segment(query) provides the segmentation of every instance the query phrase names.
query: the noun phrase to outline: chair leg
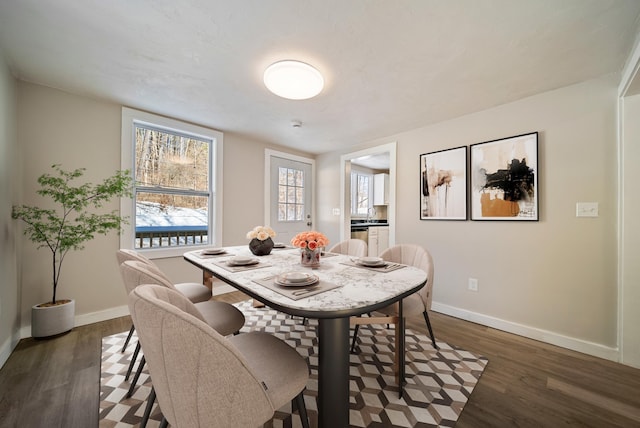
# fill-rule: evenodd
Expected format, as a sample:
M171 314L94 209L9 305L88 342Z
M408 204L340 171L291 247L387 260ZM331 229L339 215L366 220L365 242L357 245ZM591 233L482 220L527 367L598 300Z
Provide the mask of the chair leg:
M294 401L297 407L303 428L309 428L309 422L305 404L304 401L303 393L302 391L295 397Z
M156 397L155 389L152 387L149 395L147 399L147 402L145 410L140 426L140 428L146 428L147 423L149 419Z
M131 360L124 380L128 380L136 361L139 352L141 348L140 346L140 342L138 342L135 349L133 354L132 355Z
M134 325L132 325L129 332L122 349L121 352L124 352L130 340L135 329Z
M161 428L167 428L168 426L168 422L166 418L164 416L159 426Z
M354 327L354 332L352 340L351 348L350 352L354 354L357 337L357 336L359 329L359 324L356 324Z
M439 348L436 344L436 343L431 325L428 315L427 311L425 310L423 313L424 318L432 341L433 346L435 349L439 349Z
M355 348L357 337L357 336L359 329L359 324L356 324L354 327L354 335L352 341L351 349L350 352L353 353L355 352ZM370 317L372 316L371 312L369 312L366 314ZM387 328L389 328L389 324L387 324Z
M130 398L132 396L133 392L141 373L144 366L146 362L144 355L143 355L133 380L132 381L130 387L126 396L126 398Z

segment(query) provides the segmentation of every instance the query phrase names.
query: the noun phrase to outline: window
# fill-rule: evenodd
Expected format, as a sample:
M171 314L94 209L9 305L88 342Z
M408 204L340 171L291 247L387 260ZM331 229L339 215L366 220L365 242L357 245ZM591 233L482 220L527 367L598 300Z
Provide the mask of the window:
M299 221L303 220L304 212L304 171L292 168L280 167L278 169L278 221Z
M134 179L133 200L123 205L123 215L128 215L130 224L121 239L121 247L142 250L153 250L152 253L163 257L181 254L184 250L197 245L210 245L220 242L220 217L217 213L219 192L216 192L217 177L221 177L220 170L216 165L222 145L222 133L146 113L123 108L123 134L122 139L123 155L122 168L131 170Z
M357 170L352 170L351 175L351 216L367 216L369 209L373 207L373 174L367 173Z

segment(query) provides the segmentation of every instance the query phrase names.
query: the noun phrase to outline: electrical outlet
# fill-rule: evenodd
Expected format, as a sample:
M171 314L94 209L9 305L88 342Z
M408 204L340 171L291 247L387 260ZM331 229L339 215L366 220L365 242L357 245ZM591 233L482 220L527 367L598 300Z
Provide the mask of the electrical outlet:
M468 283L468 290L476 292L478 291L478 279L474 278L469 278Z

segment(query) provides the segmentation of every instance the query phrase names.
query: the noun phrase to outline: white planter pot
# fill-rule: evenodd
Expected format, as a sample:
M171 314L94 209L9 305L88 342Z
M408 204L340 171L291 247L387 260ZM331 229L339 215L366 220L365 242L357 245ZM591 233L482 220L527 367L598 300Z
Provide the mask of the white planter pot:
M56 335L70 331L74 327L75 307L75 300L70 300L69 302L55 306L43 307L36 305L32 306L31 329L32 337L37 338L44 338Z

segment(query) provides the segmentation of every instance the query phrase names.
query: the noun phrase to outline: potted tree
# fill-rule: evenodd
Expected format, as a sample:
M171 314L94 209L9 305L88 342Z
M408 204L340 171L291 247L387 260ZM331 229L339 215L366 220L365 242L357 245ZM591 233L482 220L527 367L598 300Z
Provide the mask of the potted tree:
M115 211L108 213L96 213L91 211L101 207L113 198L125 196L130 196L131 179L128 171L117 171L115 175L106 179L100 185L87 183L76 185L72 183L83 176L85 168L66 171L57 164L52 166L54 173L41 175L37 180L40 186L36 193L52 200L56 208L45 208L23 205L12 207L12 218L21 220L25 223L24 234L40 248L48 248L52 258L52 301L32 306L32 337L37 338L52 336L69 331L74 327L75 301L71 299L57 299L57 290L62 267L65 257L70 250L82 250L86 242L94 238L96 234L106 234L113 230L121 231L122 225L128 222Z

